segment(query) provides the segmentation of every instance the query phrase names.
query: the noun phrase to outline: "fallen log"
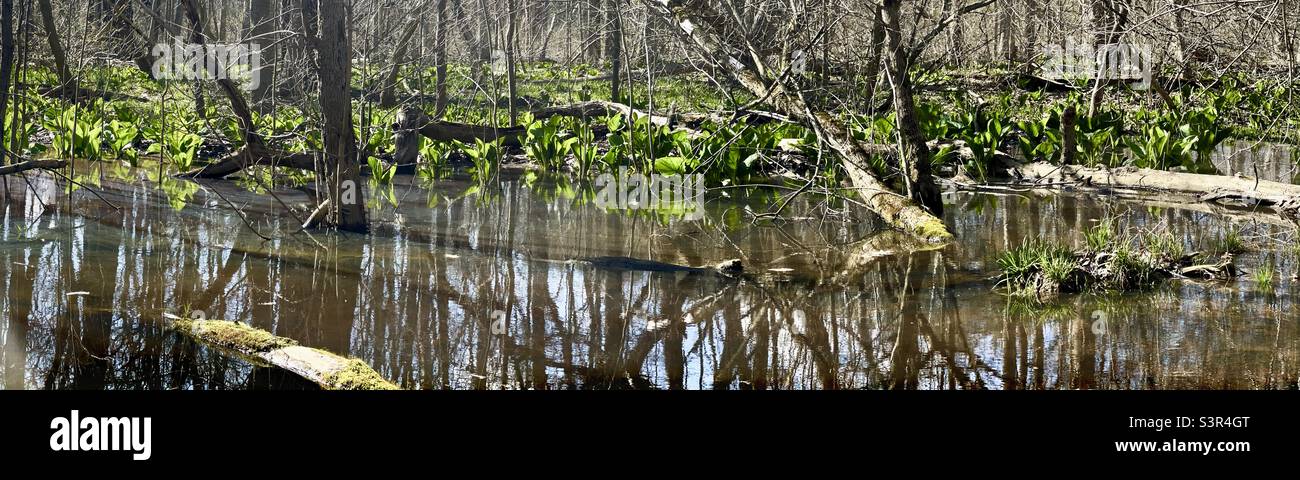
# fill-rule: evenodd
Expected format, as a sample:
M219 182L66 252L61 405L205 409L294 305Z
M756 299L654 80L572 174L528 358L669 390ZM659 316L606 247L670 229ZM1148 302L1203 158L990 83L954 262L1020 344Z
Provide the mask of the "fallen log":
M299 345L291 339L276 336L266 331L233 322L214 320L191 320L168 315L172 321L171 328L196 340L234 353L251 362L280 368L296 374L329 390L397 390L401 388L386 380L364 362L356 359L350 359L322 350Z
M396 165L408 165L414 163L419 149L418 135L434 141L471 143L479 139L486 141L500 140L504 146L522 147L521 137L526 133L526 126L497 127L440 121L435 121L424 111L413 106L407 106L399 114L392 127L396 149L393 160ZM614 102L594 100L567 105L542 108L529 111L533 118L540 120L558 116L564 116L586 119L622 113L626 117L648 118L654 126L668 126L679 123L697 124L707 120L724 121L721 117L693 114L665 116L656 114Z
M1084 167L1075 165L1055 165L1043 162L1009 166L1008 174L1022 182L1033 184L1045 181L1069 183L1089 187L1177 193L1195 195L1203 202L1218 203L1234 203L1271 208L1294 217L1300 204L1300 185L1296 185L1237 176L1206 175L1127 167L1113 169Z
M519 79L520 83L527 84L552 84L575 83L608 81L613 78L613 74L603 74L580 77L562 78L531 78ZM687 64L679 64L675 63L661 66L660 68L655 68L650 72L655 76L669 76L695 72L697 71L694 66ZM637 78L645 78L647 73L647 69L636 69L627 74Z
M270 166L281 166L314 171L317 167L317 159L319 155L310 153L293 153L276 150L265 146L261 142L247 144L229 155L213 163L193 169L180 175L184 177L213 179L226 177L251 166L259 165Z
M28 160L21 162L4 166L0 166L0 176L23 172L35 169L55 169L67 167L68 162L64 160Z
M1119 201L1125 204L1147 208L1170 209L1213 215L1237 222L1257 222L1261 224L1290 228L1295 226L1294 222L1287 219L1285 215L1262 211L1253 211L1229 208L1213 203L1202 202L1196 196L1183 194L1172 194L1166 193L1157 195L1150 192L1140 192L1116 191L1106 199ZM950 182L951 187L958 190L1008 196L1032 195L1037 196L1050 196L1063 193L1052 185L1035 186L1018 183L996 184L986 184Z

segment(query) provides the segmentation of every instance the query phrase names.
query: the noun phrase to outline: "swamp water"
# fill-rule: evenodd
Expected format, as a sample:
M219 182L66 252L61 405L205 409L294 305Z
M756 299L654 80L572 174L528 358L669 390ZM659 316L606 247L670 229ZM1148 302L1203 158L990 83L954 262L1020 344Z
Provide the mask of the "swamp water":
M400 208L381 200L371 209L376 234L288 234L298 222L273 197L243 192L229 182L205 182L199 189L104 181L100 192L121 211L80 190L69 199L62 183L40 173L6 179L9 190L0 212L0 372L7 389L312 389L291 374L247 363L167 330L165 315L201 311L208 317L240 321L316 347L361 359L403 387L424 389L571 388L800 389L830 388L1151 389L1194 388L1227 389L1296 388L1300 369L1300 329L1295 252L1262 237L1290 238L1286 225L1253 223L1205 205L1122 201L1075 194L946 194L947 220L959 241L943 249L895 255L889 234L853 204L827 206L810 194L790 203L781 222L751 220L780 202L773 194L731 189L728 197L710 196L703 221L666 221L650 212L609 212L569 199L567 185L511 173L492 200L457 199L470 185L459 175L422 189L403 176L391 191ZM1078 246L1088 228L1110 215L1132 230L1167 227L1189 250L1206 247L1235 227L1255 246L1237 261L1247 271L1268 263L1278 272L1266 289L1248 277L1226 283L1169 282L1151 292L1068 296L1042 306L996 293L996 254L1027 239L1054 239ZM565 259L621 255L692 266L740 257L751 275L738 281L710 275L611 270ZM286 205L309 200L301 191L276 192ZM230 206L239 205L265 241Z

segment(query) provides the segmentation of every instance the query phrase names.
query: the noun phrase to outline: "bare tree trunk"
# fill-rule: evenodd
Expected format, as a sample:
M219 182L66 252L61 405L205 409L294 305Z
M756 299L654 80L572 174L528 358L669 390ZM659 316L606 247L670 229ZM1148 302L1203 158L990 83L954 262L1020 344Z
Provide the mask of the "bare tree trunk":
M1093 24L1097 46L1114 44L1119 38L1127 23L1127 0L1092 0ZM1094 79L1094 85L1089 104L1089 116L1095 115L1100 108L1104 97L1104 87L1110 83L1109 79L1104 78L1104 65L1096 65L1093 72L1097 78Z
M1041 6L1037 0L1025 0L1026 10L1028 17L1024 23L1023 36L1025 42L1023 52L1023 58L1032 65L1037 63L1038 49L1037 25L1041 20L1043 14Z
M611 90L611 102L621 102L621 76L620 72L622 67L622 21L618 0L608 0L604 12L606 29L607 27L605 53L611 64L610 86Z
M1016 58L1015 44L1012 21L1012 6L1011 2L1001 2L999 9L999 19L998 30L1001 41L999 47L1001 51L1004 61L1010 62L1014 62Z
M1066 108L1061 116L1061 120L1060 127L1062 131L1062 164L1068 165L1076 163L1077 146L1077 136L1076 125L1077 109L1073 104Z
M950 32L950 42L951 60L956 68L961 68L965 66L964 57L964 41L963 20L959 18L952 23L952 29Z
M11 80L13 73L15 48L13 26L13 0L0 0L0 40L0 125L3 125L6 118ZM8 163L8 157L0 157L0 166ZM4 137L0 137L1 142Z
M886 25L886 35L891 54L889 79L892 87L898 131L900 138L900 169L906 173L906 192L913 201L923 206L937 217L943 216L943 202L930 170L930 151L922 134L916 112L911 81L908 73L910 65L908 49L903 48L903 33L901 29L901 0L885 0L882 11Z
M867 102L867 113L874 113L876 104L874 100L876 93L876 88L879 82L880 68L886 33L880 6L875 6L871 9L872 17L871 42L869 46L870 52L866 65L865 79L865 98Z
M435 41L434 52L436 75L436 89L435 119L441 120L445 114L448 100L447 83L447 26L448 9L447 0L437 0L437 23L435 33Z
M512 125L518 125L517 88L516 76L517 32L517 0L507 0L507 32L506 41L507 81L510 123Z
M54 21L52 8L49 0L36 0L42 19L42 25L47 37L55 65L57 77L62 87L75 89L74 83L60 36Z
M1281 9L1282 13L1282 20L1281 25L1283 37L1284 49L1286 53L1286 61L1288 68L1288 76L1295 78L1295 68L1297 60L1300 59L1297 55L1294 35L1291 24L1294 13L1290 9L1290 2L1293 0L1283 0Z
M104 26L116 43L113 47L113 51L116 58L133 61L139 69L147 73L151 72L152 59L145 44L147 40L138 37L131 23L134 15L134 4L132 0L100 0L98 12L106 22Z
M489 11L485 0L478 0L480 15L477 32L477 46L478 58L483 64L491 61L493 41L495 37L490 30L489 25Z
M1190 72L1190 65L1187 41L1186 21L1185 16L1186 0L1174 0L1174 7L1176 8L1174 20L1175 22L1175 33L1178 46L1178 58L1182 65L1182 76L1187 77Z
M201 44L205 42L202 21L197 9L197 5L191 5L195 8L186 8L190 30L191 28L191 42ZM198 118L202 119L206 117L206 106L204 101L202 80L195 80L194 89L193 88L195 110Z
M257 88L253 89L251 96L254 107L265 114L269 109L267 100L275 82L275 41L269 37L276 27L274 15L272 11L272 0L251 0L249 19L249 34L253 42L262 47L261 54L265 60L261 64L261 71L251 73L258 76Z
M368 232L363 186L361 182L358 155L352 121L352 109L349 80L352 66L350 34L347 23L349 12L346 0L304 0L304 4L314 4L319 15L318 35L315 46L320 82L320 102L324 124L322 133L325 145L325 158L323 163L331 207L332 223L343 231Z
M421 24L419 15L413 15L409 19L405 28L395 48L388 74L381 82L382 88L379 104L382 108L392 108L396 103L396 86L399 80L400 71L409 43Z

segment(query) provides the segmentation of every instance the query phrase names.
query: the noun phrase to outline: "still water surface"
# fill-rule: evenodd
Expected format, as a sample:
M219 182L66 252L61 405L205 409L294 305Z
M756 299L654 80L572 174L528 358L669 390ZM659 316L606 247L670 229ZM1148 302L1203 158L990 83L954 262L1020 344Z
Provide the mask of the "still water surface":
M359 358L408 389L574 388L751 389L895 388L916 389L1235 389L1296 388L1300 367L1295 252L1266 237L1290 238L1286 226L1247 222L1241 215L1149 199L1139 203L1076 195L949 193L948 221L959 241L941 250L898 255L867 211L807 195L790 204L779 223L753 219L779 202L771 193L733 190L728 197L711 196L703 221L675 221L648 214L614 214L569 198L570 188L557 182L509 174L495 198L459 197L469 186L461 175L422 189L403 176L391 193L400 206L375 204L375 235L291 234L299 221L282 206L306 203L308 195L294 190L256 196L222 181L159 190L153 183L104 181L101 191L120 211L81 191L67 198L63 184L43 175L8 179L8 194L0 211L0 370L7 389L309 389L291 375L232 358L167 331L164 314L202 311L207 317L241 321L315 347ZM1272 264L1279 274L1268 289L1247 278L1227 283L1172 282L1149 293L1070 296L1042 307L1011 300L995 291L995 254L1030 237L1082 243L1082 231L1109 214L1133 229L1169 228L1190 249L1205 247L1229 228L1240 228L1255 248L1238 259L1243 268ZM611 254L695 266L740 257L751 274L740 281L701 275L608 270L565 260ZM1296 171L1278 166L1272 176L1291 182ZM229 207L239 205L266 241Z

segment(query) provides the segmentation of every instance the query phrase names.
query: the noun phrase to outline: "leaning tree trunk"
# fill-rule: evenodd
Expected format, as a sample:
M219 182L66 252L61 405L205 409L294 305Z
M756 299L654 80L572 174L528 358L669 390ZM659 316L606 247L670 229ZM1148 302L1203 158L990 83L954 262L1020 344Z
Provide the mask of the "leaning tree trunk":
M933 180L930 168L931 155L921 131L915 108L912 84L908 73L910 64L909 49L903 48L901 24L901 0L886 0L882 8L890 57L889 66L889 78L892 88L900 145L900 170L906 173L906 188L908 196L915 202L925 207L936 216L943 216L943 205L940 193Z
M75 90L75 86L67 60L65 51L53 17L53 11L49 0L38 0L38 6L42 19L42 26L45 31L55 65L57 78L62 88Z
M187 8L186 12L191 34L190 41L196 44L203 44L205 40L204 30L197 6L194 8ZM193 89L194 97L194 106L197 118L202 119L206 118L206 105L203 94L203 84L202 80L195 79Z
M271 106L267 103L275 81L275 43L270 37L276 28L276 20L272 10L272 0L252 0L250 4L249 23L249 32L253 42L261 48L262 61L260 67L260 71L251 73L258 76L257 87L251 91L252 102L259 112L268 113Z
M396 87L399 81L399 76L409 43L420 26L420 16L412 16L408 21L406 27L398 41L391 62L390 70L385 78L381 81L382 89L379 102L381 108L391 108L396 105Z
M953 236L940 218L907 197L899 195L867 170L870 160L870 152L851 137L847 129L833 113L812 110L797 92L788 90L781 82L768 83L755 70L730 54L710 25L709 6L701 0L646 0L647 4L658 9L680 28L679 32L687 41L692 43L717 66L731 73L734 79L753 94L775 109L801 122L811 125L820 139L844 159L843 165L857 191L869 208L879 215L889 226L911 233L928 241L939 242L950 240Z
M347 21L347 2L343 0L307 0L303 3L319 3L319 34L315 44L320 82L320 102L324 124L323 133L326 157L323 162L324 180L329 183L328 188L332 223L344 231L364 232L368 230L357 148L352 122L352 110L349 81L351 70L351 44Z
M869 49L869 54L866 65L865 78L865 88L864 97L867 102L867 113L874 113L876 104L874 100L879 79L882 52L886 36L884 23L882 17L882 12L879 6L870 7L872 21L872 25Z

